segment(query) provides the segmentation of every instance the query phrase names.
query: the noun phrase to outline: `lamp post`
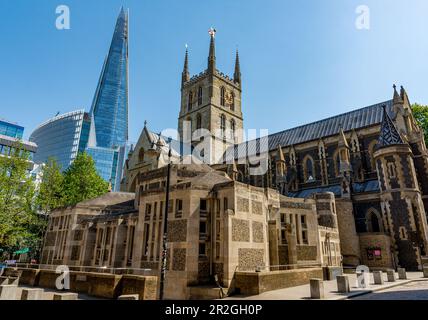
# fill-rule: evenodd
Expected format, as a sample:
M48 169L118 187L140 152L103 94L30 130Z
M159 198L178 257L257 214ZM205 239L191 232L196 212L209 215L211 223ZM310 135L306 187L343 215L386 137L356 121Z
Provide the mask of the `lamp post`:
M163 233L163 241L162 262L161 269L160 288L159 299L163 301L164 291L164 285L166 273L167 261L167 234L168 228L167 221L168 223L169 200L170 179L171 165L171 138L168 141L169 146L168 159L167 171L166 188L166 194L164 210Z

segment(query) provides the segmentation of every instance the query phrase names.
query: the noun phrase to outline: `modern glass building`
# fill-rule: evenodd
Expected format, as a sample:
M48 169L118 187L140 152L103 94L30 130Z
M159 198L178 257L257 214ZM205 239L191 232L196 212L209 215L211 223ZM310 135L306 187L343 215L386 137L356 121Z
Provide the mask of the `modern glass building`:
M69 166L76 157L78 152L87 152L94 160L98 172L106 181L110 182L113 191L119 191L127 146L128 134L128 15L122 7L117 21L109 51L103 65L101 74L92 103L90 112L85 114L84 109L53 118L40 126L31 135L30 140L35 142L40 146L35 159L37 163L46 162L49 157L55 157L64 170Z
M0 135L6 136L14 138L21 139L23 138L24 128L24 127L18 125L4 120L0 120Z
M37 144L32 142L26 141L23 140L24 127L18 125L4 120L0 120L0 156L10 156L14 148L18 146L29 153L30 160L33 160L35 152L37 151ZM29 171L34 167L32 161L29 165Z
M62 170L66 170L76 157L79 151L84 151L88 140L89 133L84 131L84 123L90 121L90 116L83 110L76 111L57 116L38 126L33 132L30 137L30 141L35 142L39 147L37 152L34 156L34 162L39 164L46 163L49 157L55 158Z

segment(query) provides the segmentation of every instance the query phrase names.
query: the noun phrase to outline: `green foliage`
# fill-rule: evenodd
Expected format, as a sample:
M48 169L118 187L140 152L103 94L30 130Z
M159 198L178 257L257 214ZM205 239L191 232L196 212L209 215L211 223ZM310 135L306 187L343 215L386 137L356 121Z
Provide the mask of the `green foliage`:
M417 123L422 129L424 132L424 136L426 144L428 141L428 106L420 105L416 103L412 105L412 111L414 116Z
M46 214L50 213L53 210L63 206L63 176L60 170L60 167L54 159L49 158L47 163L43 166L42 175L42 180L38 192L36 200L39 210Z
M64 205L74 205L85 200L95 198L107 192L109 188L109 184L98 175L93 159L85 153L80 153L69 168L64 173L63 189Z
M0 248L5 252L9 252L25 246L34 248L40 241L40 235L43 229L43 219L37 213L34 206L34 201L35 189L32 177L27 173L30 165L28 152L24 152L21 145L18 143L12 148L10 157L0 156Z
M21 146L17 145L9 157L0 156L0 262L3 255L25 248L30 248L30 257L37 257L42 244L43 236L46 228L48 215L51 211L64 206L74 205L79 202L97 197L109 191L109 185L97 173L93 159L85 153L79 154L71 166L62 174L60 168L54 159L49 159L42 172L43 176L37 193L35 189L35 185L33 179L28 172L30 165L28 153L21 150Z

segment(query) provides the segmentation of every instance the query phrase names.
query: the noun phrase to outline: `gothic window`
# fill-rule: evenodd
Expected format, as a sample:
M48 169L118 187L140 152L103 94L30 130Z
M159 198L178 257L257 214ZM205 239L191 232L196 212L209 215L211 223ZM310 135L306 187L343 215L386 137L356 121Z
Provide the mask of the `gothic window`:
M231 119L230 123L231 133L231 139L235 140L235 123L234 119Z
M304 159L303 161L304 171L304 178L305 182L311 182L315 180L315 176L314 178L315 173L314 166L314 162L311 156L307 155Z
M198 113L196 117L196 129L201 129L202 126L201 121L202 123L201 115Z
M144 148L140 148L139 152L138 159L140 163L144 161L144 158L145 152Z
M198 90L198 104L199 106L202 105L202 89L203 91L202 87L199 87Z
M226 91L225 87L221 87L221 106L225 106L225 99Z
M193 101L193 95L192 91L189 92L188 101L188 110L190 111L192 109Z
M381 216L377 210L373 208L370 208L367 212L366 216L366 220L367 228L368 232L383 232L383 225Z
M193 128L192 119L189 117L187 117L186 120L188 123L188 129L189 129L191 133L193 133L193 129L192 126Z
M220 128L223 135L224 136L226 128L226 118L224 114L223 113L220 117Z

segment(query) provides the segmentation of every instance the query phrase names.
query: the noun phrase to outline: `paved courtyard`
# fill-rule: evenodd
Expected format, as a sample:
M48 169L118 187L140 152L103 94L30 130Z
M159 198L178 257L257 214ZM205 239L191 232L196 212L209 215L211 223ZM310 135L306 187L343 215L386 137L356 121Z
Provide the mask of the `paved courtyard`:
M397 281L393 282L387 282L386 272L383 275L384 285L374 285L373 277L370 273L370 286L365 289L359 289L356 284L356 274L348 274L351 292L345 294L337 292L337 281L324 281L325 297L326 300L341 300L359 297L359 299L368 299L379 294L379 299L393 299L391 298L381 298L389 296L397 296L397 299L413 299L411 298L406 298L406 292L413 292L408 296L419 296L421 299L424 295L428 301L428 278L423 278L422 272L407 272L407 280L398 280L398 274L396 274ZM256 295L251 296L237 295L229 297L226 299L235 300L303 300L310 299L310 285L305 285L266 292ZM393 295L397 289L399 293ZM386 294L380 295L382 293Z
M414 300L428 300L428 281L416 281L398 286L393 288L387 289L377 292L364 295L357 297L351 299L354 300Z

